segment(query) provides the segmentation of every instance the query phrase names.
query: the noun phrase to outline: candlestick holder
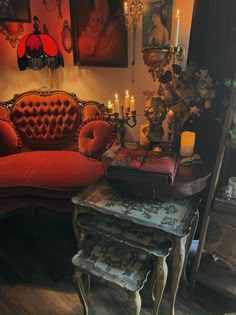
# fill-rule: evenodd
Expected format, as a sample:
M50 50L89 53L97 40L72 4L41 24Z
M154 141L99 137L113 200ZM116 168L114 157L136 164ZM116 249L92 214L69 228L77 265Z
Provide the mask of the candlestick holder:
M170 51L173 56L173 62L175 65L177 59L177 61L182 61L184 59L186 52L186 50L184 46L183 45L180 45L176 46L172 46L170 47Z
M131 128L135 127L137 123L136 115L136 111L128 111L124 112L124 106L121 106L120 109L120 113L107 113L108 118L109 120L113 120L118 132L117 144L119 144L123 147L124 147L124 143L126 131L126 125Z

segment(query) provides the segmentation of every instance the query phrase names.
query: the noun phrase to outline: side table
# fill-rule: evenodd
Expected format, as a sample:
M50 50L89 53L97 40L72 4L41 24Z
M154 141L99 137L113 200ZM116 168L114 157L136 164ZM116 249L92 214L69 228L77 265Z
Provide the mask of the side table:
M161 289L159 281L155 287L155 302L154 313L157 315L165 284L167 275L167 268L165 260L171 247L169 241L173 244L172 279L171 308L170 313L174 315L175 309L175 301L181 275L186 263L188 254L198 221L198 203L196 198L188 197L166 201L148 200L131 197L113 187L106 178L102 178L79 194L71 199L74 206L73 221L74 232L77 239L79 248L83 247L88 231L99 234L103 234L117 242L122 242L130 246L146 252L153 257L156 271L154 274L156 278L161 279ZM131 232L135 230L143 232L143 239L141 239Z

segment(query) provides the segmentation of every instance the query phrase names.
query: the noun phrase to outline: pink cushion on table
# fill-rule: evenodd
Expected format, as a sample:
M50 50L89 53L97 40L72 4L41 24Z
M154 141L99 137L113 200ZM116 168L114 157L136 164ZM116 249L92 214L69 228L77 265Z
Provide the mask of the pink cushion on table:
M69 151L31 151L3 157L0 160L0 196L33 195L38 195L62 198L66 197L70 197L83 188L94 182L102 176L104 175L104 170L101 164L101 162L86 158L77 152Z
M15 130L12 124L12 123L7 120L0 120L0 156L3 156L13 154L17 152L18 150L18 138Z

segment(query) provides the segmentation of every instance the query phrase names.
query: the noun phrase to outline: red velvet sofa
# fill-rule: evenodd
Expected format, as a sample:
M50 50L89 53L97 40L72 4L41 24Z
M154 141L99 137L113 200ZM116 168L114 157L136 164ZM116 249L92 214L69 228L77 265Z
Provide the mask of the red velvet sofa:
M8 213L13 210L28 207L44 207L58 211L68 211L72 210L70 199L82 189L104 175L104 170L100 160L102 153L108 149L114 142L116 138L115 126L104 116L105 106L94 101L82 101L74 94L59 90L51 90L43 88L39 90L32 90L16 95L9 101L0 103L0 215Z

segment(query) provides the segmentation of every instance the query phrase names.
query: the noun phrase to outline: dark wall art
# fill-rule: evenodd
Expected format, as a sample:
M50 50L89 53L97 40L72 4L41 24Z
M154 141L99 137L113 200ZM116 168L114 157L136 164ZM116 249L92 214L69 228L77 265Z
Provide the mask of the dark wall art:
M71 22L73 37L73 42L74 64L78 65L91 66L118 67L127 67L127 31L124 24L123 13L123 5L121 0L91 0L87 1L81 0L70 0Z

